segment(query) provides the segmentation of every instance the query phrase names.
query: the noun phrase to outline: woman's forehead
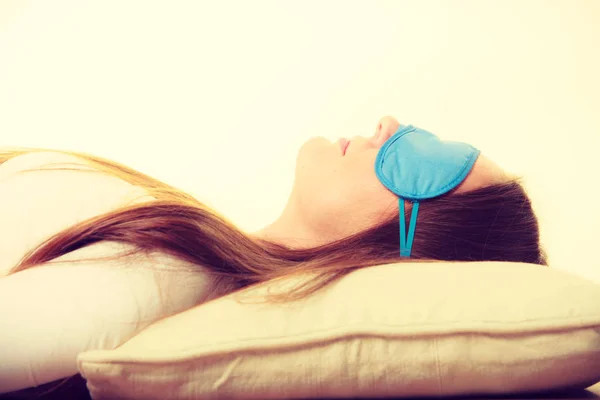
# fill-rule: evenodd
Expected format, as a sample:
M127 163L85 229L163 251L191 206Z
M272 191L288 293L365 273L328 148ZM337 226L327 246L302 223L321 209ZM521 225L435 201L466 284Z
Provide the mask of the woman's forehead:
M494 184L499 183L506 182L509 178L508 174L494 162L488 158L484 154L480 154L477 159L470 172L461 184L457 187L456 191L457 193L470 191Z

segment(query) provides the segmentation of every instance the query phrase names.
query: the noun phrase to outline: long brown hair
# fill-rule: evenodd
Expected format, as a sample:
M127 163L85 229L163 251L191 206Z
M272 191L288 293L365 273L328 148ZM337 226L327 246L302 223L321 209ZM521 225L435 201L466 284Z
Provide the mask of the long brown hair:
M292 275L311 273L315 276L289 292L272 296L271 301L287 301L310 294L355 269L375 265L407 261L433 260L444 261L456 260L469 261L513 261L547 265L546 255L540 245L538 223L529 198L518 179L463 193L452 193L421 203L417 228L415 234L411 257L407 259L399 257L399 226L397 213L382 224L328 244L308 249L294 249L275 243L253 237L239 229L222 215L184 192L121 164L89 154L60 151L83 159L101 171L118 177L134 185L144 188L156 201L132 205L89 219L58 233L24 256L11 273L45 263L67 253L103 240L119 241L132 245L140 252L161 251L208 269L217 278L210 297L215 298L252 285ZM34 151L48 151L40 149L0 150L0 164L12 157ZM410 219L408 207L405 218Z

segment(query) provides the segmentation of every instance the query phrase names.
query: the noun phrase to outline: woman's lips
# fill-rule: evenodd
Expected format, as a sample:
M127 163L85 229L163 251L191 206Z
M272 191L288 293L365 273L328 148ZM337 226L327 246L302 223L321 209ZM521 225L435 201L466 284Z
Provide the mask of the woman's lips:
M344 138L340 138L338 141L340 147L342 151L342 155L344 155L346 154L346 150L350 142L350 141Z

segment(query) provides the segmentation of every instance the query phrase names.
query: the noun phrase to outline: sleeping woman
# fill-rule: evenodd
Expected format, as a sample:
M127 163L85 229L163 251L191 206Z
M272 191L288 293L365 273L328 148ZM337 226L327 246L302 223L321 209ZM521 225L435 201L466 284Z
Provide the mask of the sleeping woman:
M323 138L312 138L301 147L297 156L294 184L286 206L279 218L255 233L243 232L220 214L184 192L123 165L91 155L39 149L0 150L0 393L17 391L76 375L76 355L86 350L115 348L155 321L241 289L275 279L308 273L315 275L310 284L273 301L296 299L310 294L355 269L384 264L421 261L509 261L548 265L540 243L538 223L529 199L518 178L510 176L469 143L444 141L424 129L402 124L390 116L380 119L372 136L338 140L335 144Z

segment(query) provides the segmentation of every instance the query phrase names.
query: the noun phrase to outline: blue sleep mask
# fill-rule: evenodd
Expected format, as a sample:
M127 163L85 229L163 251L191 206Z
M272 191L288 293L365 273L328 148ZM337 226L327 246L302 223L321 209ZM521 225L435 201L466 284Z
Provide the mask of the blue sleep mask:
M469 144L458 142L440 140L437 136L429 132L410 125L401 125L396 133L387 140L379 150L375 163L375 171L378 178L389 190L399 196L400 242L400 256L409 257L411 252L420 200L429 199L445 194L459 185L467 176L472 169L480 151ZM404 200L410 200L413 205L407 241L406 238Z

